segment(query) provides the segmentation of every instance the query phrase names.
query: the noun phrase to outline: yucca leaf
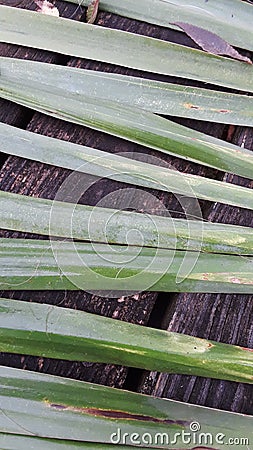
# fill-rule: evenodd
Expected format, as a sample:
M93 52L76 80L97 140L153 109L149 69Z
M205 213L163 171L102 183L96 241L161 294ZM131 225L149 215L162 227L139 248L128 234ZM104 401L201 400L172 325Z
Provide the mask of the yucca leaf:
M241 415L173 401L155 398L130 392L64 378L31 372L5 367L0 367L1 404L0 429L4 432L54 438L105 443L112 443L121 440L118 444L122 444L122 433L129 433L125 437L125 443L134 445L130 437L134 433L138 433L144 447L167 448L170 441L175 440L173 447L178 449L187 448L192 448L192 444L184 444L182 434L183 430L191 433L192 423L200 424L201 432L209 433L213 436L211 444L209 435L208 448L217 449L217 445L234 437L246 437L250 443L252 436L252 416ZM151 439L144 440L144 433L150 433ZM167 442L164 434L164 441L160 433L167 433ZM176 440L174 434L178 432Z
M153 164L148 164L141 161L134 160L88 147L83 146L36 134L1 123L0 124L0 151L9 155L13 155L93 175L99 177L103 177L139 186L171 192L184 195L188 197L196 197L202 199L214 201L250 209L253 209L253 191L250 189L193 175L181 173L175 170L156 166ZM150 161L154 164L154 160L151 156Z
M241 176L249 178L253 178L253 152L185 127L146 111L123 106L116 102L87 97L81 106L79 102L67 100L62 106L63 96L47 94L46 89L41 91L37 89L29 92L21 84L18 93L1 92L1 96L51 116L66 120L114 135L162 152L178 156L184 159L199 163L227 172L231 172ZM9 129L5 126L1 125L0 132Z
M175 26L174 22L180 21L187 22L194 25L199 26L216 33L235 46L247 49L253 51L253 35L252 28L250 24L253 19L252 5L243 1L233 0L219 0L205 1L193 0L189 3L184 0L126 0L122 1L114 0L100 0L100 9L134 19L144 21L153 24L164 26L178 30L179 28ZM89 0L82 0L82 6L87 6ZM80 4L78 0L66 0L75 3Z
M42 438L34 436L29 436L10 433L0 433L0 445L1 450L66 450L77 450L81 449L96 450L115 450L115 444L103 444L92 442L79 442L72 440L64 440L58 439ZM133 450L132 446L118 445L116 450Z
M89 241L127 245L154 247L183 250L198 250L216 253L225 253L247 255L253 255L253 232L251 228L223 224L219 224L191 220L177 219L117 210L108 208L94 207L31 197L0 191L0 228L52 236L71 238Z
M203 120L248 126L253 126L253 98L245 95L233 94L149 80L141 78L75 68L18 59L0 57L0 93L7 95L28 92L41 90L54 97L57 93L61 96L62 106L75 102L76 111L82 111L82 105L85 101L87 96L102 100L116 101L123 105L135 106L156 113Z
M195 375L253 384L252 372L253 368L253 355L252 350L226 344L219 343L177 333L163 331L126 323L84 312L47 305L43 305L14 300L0 299L0 351L5 352L47 357L73 361L84 361L117 364L155 371Z
M39 14L35 12L0 5L0 42L5 42L57 52L78 57L91 59L146 71L170 75L207 82L243 91L253 92L253 66L246 63L206 53L202 51L148 37L121 31L78 22L72 20Z
M126 247L115 245L77 243L57 241L47 241L23 239L0 239L0 290L85 290L122 291L126 295L131 292L147 291L226 293L236 293L253 294L252 274L253 266L253 258L239 256L177 251L151 248L141 248L132 246Z

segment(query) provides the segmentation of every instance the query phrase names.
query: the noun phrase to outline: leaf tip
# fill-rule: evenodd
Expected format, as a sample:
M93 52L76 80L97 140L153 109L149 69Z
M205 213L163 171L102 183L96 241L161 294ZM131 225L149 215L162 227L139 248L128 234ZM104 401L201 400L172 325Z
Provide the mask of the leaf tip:
M101 0L91 0L88 5L86 16L87 23L92 24L94 23L97 17L98 12L99 2Z

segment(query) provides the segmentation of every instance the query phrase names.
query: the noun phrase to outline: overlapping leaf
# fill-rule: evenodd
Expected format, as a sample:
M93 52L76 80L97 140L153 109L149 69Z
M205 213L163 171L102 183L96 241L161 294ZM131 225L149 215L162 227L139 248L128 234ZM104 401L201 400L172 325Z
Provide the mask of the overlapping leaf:
M222 224L218 224L184 219L173 219L169 217L161 217L156 215L144 214L99 207L94 207L69 203L36 198L0 191L0 207L1 211L0 228L31 233L106 243L141 246L170 249L203 251L207 252L249 255L253 256L253 232L251 228Z
M178 156L185 159L219 169L223 171L230 172L249 178L253 178L253 155L251 151L223 141L188 128L146 111L123 106L117 102L106 100L99 100L90 96L85 98L81 104L78 100L69 98L63 103L62 93L53 95L48 94L45 87L30 89L25 89L22 85L10 92L2 90L1 96L44 113L101 131L108 133L165 153ZM6 126L0 125L4 133L8 133Z
M150 72L171 75L188 79L193 79L248 92L253 92L253 66L246 63L206 53L202 51L164 41L113 29L82 23L67 19L43 15L33 12L4 6L0 6L0 42L5 42L42 49L88 59L96 60Z
M21 91L32 92L42 90L53 97L57 94L61 95L62 107L67 100L69 104L75 101L76 107L81 111L81 106L87 97L102 100L116 101L123 105L144 109L156 113L209 121L249 126L253 126L253 97L243 95L220 92L207 89L196 88L135 77L127 76L113 73L101 72L42 63L31 61L0 57L0 94L10 96Z
M125 294L133 292L147 291L226 293L236 293L253 294L252 274L253 266L253 258L233 255L223 255L203 253L187 252L149 248L128 247L124 255L126 248L116 245L76 243L57 241L51 242L47 241L23 239L0 239L0 290L76 290L81 289L91 291L121 291ZM187 273L181 270L183 263L187 269Z
M224 203L251 209L253 208L253 191L250 189L197 176L181 173L169 168L157 167L154 164L154 159L150 157L150 164L101 151L92 148L79 145L40 135L23 130L1 123L0 124L0 145L1 151L7 154L21 157L49 164L100 177L104 177L144 187L167 191L208 200L217 201Z
M125 443L133 445L130 439L131 433L138 433L144 447L145 443L142 439L145 433L150 433L151 439L146 441L146 446L158 448L168 448L168 439L162 440L161 433L168 433L167 438L172 440L178 432L174 448L182 449L183 442L182 431L189 432L191 423L201 423L201 431L213 435L213 440L208 447L216 449L217 445L216 437L220 432L227 439L235 437L239 438L247 436L252 440L252 416L245 416L177 402L171 400L157 399L148 396L58 377L3 367L0 367L1 405L0 427L2 432L62 439L69 439L80 442L110 443L115 442L122 443L122 433L128 433ZM186 445L191 448L192 444Z
M182 21L204 28L217 34L235 46L247 49L253 51L253 34L251 25L253 18L252 3L235 0L216 0L208 1L192 0L189 3L184 0L124 0L124 2L116 0L100 0L100 9L106 11L128 17L137 20L141 20L153 24L164 26L171 28L178 29L173 22ZM82 0L82 5L87 6L89 0ZM78 4L78 0L67 0Z
M37 448L45 449L111 448L112 436L120 428L130 436L134 433L176 433L189 430L191 422L197 421L215 438L218 432L228 437L252 437L252 418L148 397L71 380L0 367L1 399L0 444L3 449ZM78 243L51 241L0 239L0 288L4 290L75 289L100 290L102 277L104 290L151 290L160 291L253 293L252 275L253 258L248 256L200 254L196 262L196 253L149 248L128 247L128 261L121 258L125 247ZM1 350L60 358L127 364L152 370L168 370L168 363L171 371L252 382L252 354L249 350L155 330L144 330L136 345L137 328L129 324L122 325L119 334L118 323L106 319L43 305L35 305L9 300L1 300L0 310L3 320L0 336ZM253 92L252 69L245 64L205 54L199 51L153 39L51 17L43 17L35 13L0 6L0 42L10 42L145 70L198 80L246 91ZM1 95L20 104L137 142L149 147L240 175L252 178L253 161L251 153L176 125L147 112L135 111L117 105L121 100L124 77L113 78L118 84L117 98L104 97L102 101L83 91L82 100L86 105L81 111L76 86L73 93L67 90L67 106L61 107L64 88L52 93L52 83L26 82L26 90L20 81L14 85L1 74ZM186 187L175 187L179 178L189 181L195 196L252 208L252 191L207 180L202 186L201 178L181 175L162 169L171 179L160 182L157 170L141 163L134 164L116 156L104 155L93 149L84 157L84 148L20 131L1 124L0 149L5 152L76 170L86 160L84 172L108 176L121 181L136 182L143 186L186 193ZM216 11L198 6L195 0L193 5L184 5L179 1L169 2L156 0L153 5L165 18L164 11L183 13L207 28L212 23L212 29L233 44L252 49L249 37L253 32L242 23L246 13L252 14L249 6L230 0L231 11L237 11L232 34L231 20L224 20L225 0L219 9L214 1ZM2 227L44 234L49 232L49 209L53 208L50 202L1 193L4 210ZM222 114L228 114L226 121L251 125L252 109L248 108L242 113L236 113L246 102L245 97L213 93L218 103L228 100L227 109L217 107L213 117L205 92L188 89L176 115L186 115L185 111L207 106L206 118L216 120ZM252 237L249 230L223 226L204 224L205 250L229 251L252 254ZM136 104L147 89L151 92L150 100L141 106L155 112L167 113L150 101L157 89L167 92L165 85L148 81L141 85L141 81L129 77L129 89L137 83ZM153 10L138 2L129 14L131 0L127 0L118 11L142 20L152 20ZM77 207L77 220L74 224L75 237L88 238L87 227L80 228L80 216L91 211L88 207ZM165 227L165 220L159 217L159 223L164 226L161 236L165 246L175 248L175 239ZM53 230L57 236L69 236L69 228L53 223ZM114 223L112 242L122 243L122 235L116 233L118 224ZM179 272L184 260L192 269L180 279ZM129 225L129 216L138 221L136 214L119 213L120 219ZM185 229L182 220L177 222L182 249ZM149 246L154 237L148 226L144 229ZM148 446L167 448L170 443L151 442ZM102 75L85 72L86 78L101 80ZM106 212L94 209L97 224L101 213L105 219ZM155 177L151 184L138 170ZM195 104L196 96L206 96L200 106ZM182 94L182 89L172 86L170 93ZM67 213L72 206L55 205ZM94 155L101 157L102 164L94 163ZM196 228L192 246L197 242L198 224ZM112 79L104 76L105 83L110 87ZM222 243L218 241L225 229L226 235ZM176 448L182 448L182 440L178 439ZM217 448L217 442L212 441L209 448ZM155 23L160 23L161 17L155 14ZM18 210L10 214L17 201ZM65 70L65 81L71 72ZM113 0L109 0L109 9L113 7ZM24 216L32 208L32 216ZM95 229L95 235L100 241L99 232ZM51 154L52 148L60 150ZM124 163L127 173L122 171ZM107 8L102 0L101 6Z

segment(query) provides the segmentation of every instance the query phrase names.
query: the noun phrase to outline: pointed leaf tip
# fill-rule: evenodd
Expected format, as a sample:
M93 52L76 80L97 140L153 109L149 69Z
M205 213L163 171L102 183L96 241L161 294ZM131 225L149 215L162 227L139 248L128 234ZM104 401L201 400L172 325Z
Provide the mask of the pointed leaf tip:
M176 22L171 25L175 25L179 27L196 43L205 51L212 54L219 55L230 56L231 58L243 61L249 64L252 64L252 62L248 57L244 57L227 42L223 39L214 33L207 30L203 28L183 22Z
M87 22L90 24L93 24L95 21L98 13L99 1L101 0L93 0L89 3L86 15Z

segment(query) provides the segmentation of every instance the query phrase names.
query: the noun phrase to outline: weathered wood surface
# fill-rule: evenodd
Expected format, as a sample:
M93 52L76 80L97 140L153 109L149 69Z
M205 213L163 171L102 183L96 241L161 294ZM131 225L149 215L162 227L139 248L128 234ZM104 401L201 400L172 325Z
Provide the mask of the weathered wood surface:
M2 296L53 304L87 311L134 323L168 329L220 341L252 347L253 343L252 310L252 295L159 294L143 293L133 297L109 299L81 292L23 292L1 292ZM253 413L252 388L247 385L184 376L150 373L109 365L82 363L75 363L15 355L1 354L0 364L10 365L119 387L125 387L147 393L239 412ZM166 166L172 163L178 170L223 180L223 174L215 170L209 169L152 151L138 145L102 133L54 119L0 99L0 120L7 123L38 133L94 147L111 152L128 152L127 156L134 158L137 153L143 153L143 158L148 160L150 154L159 158L159 163ZM1 160L0 189L23 194L53 199L64 180L70 175L70 171L18 158L3 155ZM156 79L184 83L184 81L169 77L151 75L106 64L70 58L56 54L4 44L0 44L0 55L44 61L50 63L152 77ZM100 12L96 24L116 28L188 45L196 46L191 40L182 33ZM107 206L125 208L131 206L136 193L134 189L129 193L129 186L107 180L101 180L83 196L80 202L93 205L108 196ZM253 130L189 120L180 120L180 122L207 133L240 144L244 143L245 147L253 149ZM207 202L200 202L204 219L208 220L252 226L252 213L245 210ZM162 214L164 206L171 211L177 211L179 207L178 200L172 195L149 190L150 194L144 210ZM62 16L84 21L85 9L62 2L55 2ZM251 187L253 183L230 175L225 177L227 181ZM18 6L36 10L36 6L24 0ZM1 230L0 236L21 236L21 234ZM121 188L120 197L107 195ZM140 200L137 209L143 212L143 204Z

